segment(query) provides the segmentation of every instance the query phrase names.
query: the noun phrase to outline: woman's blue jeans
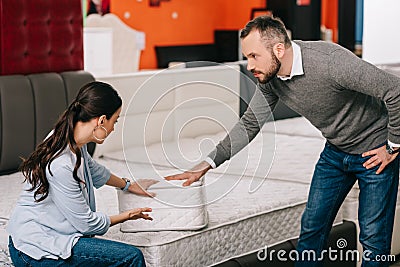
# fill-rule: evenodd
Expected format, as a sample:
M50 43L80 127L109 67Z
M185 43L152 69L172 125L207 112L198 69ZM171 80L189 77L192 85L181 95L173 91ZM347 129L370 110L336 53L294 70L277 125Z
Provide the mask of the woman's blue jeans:
M103 239L86 237L81 237L72 250L72 254L69 258L56 260L52 259L46 259L36 260L16 249L13 244L11 237L9 239L9 248L11 259L16 267L29 266L35 267L38 266L43 267L66 266L82 266L89 267L93 266L97 267L106 266L112 267L123 266L139 267L146 266L142 252L137 248L128 244Z
M307 255L314 251L318 258L321 258L322 252L326 247L327 239L333 222L342 203L356 181L358 181L360 191L359 198L358 216L360 231L359 239L364 249L364 256L360 255L363 261L361 266L389 266L389 262L377 261L390 254L392 234L399 179L399 157L389 164L380 174L376 174L378 167L367 169L361 165L370 157L363 158L361 155L347 154L327 142L316 165L310 188L308 200L301 222L301 231L297 251L298 256ZM308 257L300 258L295 266L322 266L322 261L307 262Z

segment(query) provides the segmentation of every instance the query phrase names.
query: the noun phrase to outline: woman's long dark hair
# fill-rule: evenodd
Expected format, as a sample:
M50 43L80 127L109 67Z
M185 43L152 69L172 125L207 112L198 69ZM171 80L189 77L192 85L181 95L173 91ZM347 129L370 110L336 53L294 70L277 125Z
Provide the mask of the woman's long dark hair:
M74 154L75 153L77 160L73 172L74 179L78 182L84 182L77 176L77 171L81 164L81 152L74 139L74 127L78 121L87 122L94 118L105 115L108 120L122 105L122 101L115 89L108 84L101 82L92 82L83 86L78 93L75 99L63 113L55 124L53 134L39 144L33 153L28 158L23 160L20 169L25 177L25 181L27 181L31 184L31 188L27 191L35 191L34 194L35 201L39 202L43 200L48 196L49 190L49 184L46 175L46 166L48 169L51 176L52 174L50 168L52 161L63 152L68 144Z

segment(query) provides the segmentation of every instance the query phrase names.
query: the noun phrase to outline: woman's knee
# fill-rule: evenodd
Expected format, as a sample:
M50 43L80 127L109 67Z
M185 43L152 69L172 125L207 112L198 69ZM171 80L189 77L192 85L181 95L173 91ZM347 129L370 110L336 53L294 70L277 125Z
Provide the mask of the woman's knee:
M130 246L129 252L126 257L127 261L133 264L132 266L145 266L145 261L144 256L141 250L136 247L132 246Z
M95 260L107 262L119 263L118 267L119 266L129 266L140 267L145 266L145 262L143 254L140 249L132 245L126 243L115 241L103 239L95 238L80 238L80 239L73 249L73 257L77 260Z

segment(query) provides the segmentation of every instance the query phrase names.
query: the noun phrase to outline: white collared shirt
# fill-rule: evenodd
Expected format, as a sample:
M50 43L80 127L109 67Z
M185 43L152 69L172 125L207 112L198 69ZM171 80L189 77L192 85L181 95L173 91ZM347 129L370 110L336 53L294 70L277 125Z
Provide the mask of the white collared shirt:
M293 59L291 71L290 76L281 76L277 75L278 78L284 81L287 80L291 79L294 76L303 75L304 73L302 61L302 58L300 46L295 43L292 40L291 45L292 43L293 53Z

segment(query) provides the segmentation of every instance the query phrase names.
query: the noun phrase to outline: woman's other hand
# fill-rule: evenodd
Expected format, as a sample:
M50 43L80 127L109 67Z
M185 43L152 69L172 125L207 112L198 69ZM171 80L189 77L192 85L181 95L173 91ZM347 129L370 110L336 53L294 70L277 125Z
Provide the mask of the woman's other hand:
M133 220L142 219L149 220L153 220L153 218L149 216L149 214L143 212L151 212L152 210L151 208L147 207L143 208L137 208L130 210L129 210L123 213L126 213L128 219L126 220Z
M147 207L143 208L137 208L126 211L121 213L117 215L110 216L110 226L116 225L117 224L122 223L128 220L133 220L142 219L149 220L153 220L153 218L149 216L149 214L143 212L151 212L152 210L151 208Z

